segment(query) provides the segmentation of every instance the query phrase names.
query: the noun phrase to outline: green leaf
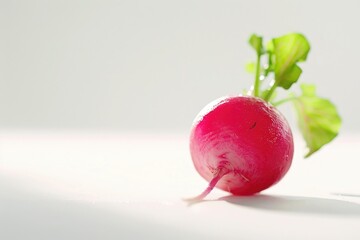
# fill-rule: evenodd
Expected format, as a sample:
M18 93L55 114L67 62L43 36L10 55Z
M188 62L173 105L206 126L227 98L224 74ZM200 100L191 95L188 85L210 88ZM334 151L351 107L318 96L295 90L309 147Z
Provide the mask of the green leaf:
M274 62L275 62L274 47L273 41L269 41L266 46L266 53L268 54L267 58L268 62L267 63L267 67L265 68L265 72L264 74L266 78L270 72L274 72L275 65Z
M296 33L292 33L281 37L273 39L270 43L267 44L267 50L274 53L275 59L275 66L274 68L276 85L284 88L285 89L289 89L293 83L297 81L302 72L301 68L297 64L298 62L305 61L310 50L310 45L306 38L302 34Z
M308 152L305 157L308 157L317 151L323 146L333 140L338 134L339 130L341 126L341 119L335 107L329 100L316 96L315 91L315 85L302 84L301 87L302 91L302 95L295 98L293 102L298 116L298 121L299 127L304 139L305 139L308 150Z
M255 34L252 34L249 39L249 43L253 48L256 52L259 57L263 52L262 37Z
M272 40L270 41L266 44L266 48L267 52L272 53L274 53L274 44Z
M301 68L296 65L294 65L292 69L289 71L284 72L283 76L282 74L282 79L287 79L283 81L282 81L277 85L280 86L286 89L289 89L293 83L295 83L299 78L302 72ZM275 79L276 77L276 71L275 73Z
M250 62L245 65L245 69L247 72L252 74L255 73L256 65L254 62Z

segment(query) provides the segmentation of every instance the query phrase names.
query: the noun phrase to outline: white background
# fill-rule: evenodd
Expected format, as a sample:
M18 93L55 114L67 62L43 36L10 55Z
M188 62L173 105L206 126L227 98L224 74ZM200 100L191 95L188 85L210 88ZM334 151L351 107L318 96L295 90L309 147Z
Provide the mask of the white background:
M344 122L342 131L358 131L360 119L359 108L357 103L360 44L359 15L360 1L307 1L303 0L287 1L283 0L259 1L202 1L198 0L172 1L159 0L147 1L82 1L78 0L64 1L10 1L0 0L0 128L93 129L153 131L178 131L187 132L195 115L208 102L223 95L239 93L252 84L252 77L245 72L244 65L255 57L246 42L251 33L261 34L267 39L294 31L301 32L307 36L312 46L308 61L302 65L304 72L300 81L317 84L319 94L332 100L338 107ZM292 122L291 112L284 106L286 117Z

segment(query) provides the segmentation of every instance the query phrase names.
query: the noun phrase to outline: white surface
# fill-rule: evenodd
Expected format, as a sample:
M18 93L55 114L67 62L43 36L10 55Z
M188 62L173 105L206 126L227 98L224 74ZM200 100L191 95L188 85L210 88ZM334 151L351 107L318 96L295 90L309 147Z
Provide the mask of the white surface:
M189 156L187 137L182 135L169 135L114 134L75 132L1 132L0 137L0 239L12 240L19 239L39 240L46 239L246 239L360 239L360 178L358 173L360 168L359 156L360 136L342 135L332 144L309 160L303 160L300 140L296 139L298 147L291 170L281 182L260 195L252 197L234 197L216 189L208 196L206 201L189 206L181 199L200 193L207 185L194 170Z

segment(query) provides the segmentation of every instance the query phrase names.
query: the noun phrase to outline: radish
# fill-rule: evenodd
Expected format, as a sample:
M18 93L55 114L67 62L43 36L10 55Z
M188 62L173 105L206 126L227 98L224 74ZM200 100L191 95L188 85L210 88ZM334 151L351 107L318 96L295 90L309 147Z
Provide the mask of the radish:
M294 150L293 141L291 130L285 118L271 105L259 98L244 96L228 97L216 101L210 105L210 110L199 115L191 132L190 143L191 155L196 169L206 180L210 181L210 185L204 194L206 194L216 185L221 189L232 193L236 195L248 195L256 193L269 187L280 180L288 170L291 164Z
M262 45L262 38L253 34L249 41L257 54L257 63L247 69L254 69L255 81L253 89L248 96L238 96L224 97L214 101L206 106L195 119L190 136L190 152L196 170L209 184L205 191L198 196L189 200L196 201L203 199L215 187L236 195L252 195L270 187L282 179L291 166L294 150L293 136L289 124L275 106L288 101L292 101L298 114L299 127L309 148L308 157L334 138L338 133L341 124L341 120L333 104L327 100L316 96L314 85L301 85L303 93L300 97L293 94L288 98L275 102L273 94L277 87L289 88L300 76L301 70L297 63L305 60L310 48L309 44L303 35L295 33L276 38L271 40L265 50ZM267 78L270 74L274 74L275 80L268 89L261 91L261 79ZM268 55L268 61L265 68L260 66L260 58L264 55ZM320 109L323 115L317 114ZM320 120L326 117L326 121Z

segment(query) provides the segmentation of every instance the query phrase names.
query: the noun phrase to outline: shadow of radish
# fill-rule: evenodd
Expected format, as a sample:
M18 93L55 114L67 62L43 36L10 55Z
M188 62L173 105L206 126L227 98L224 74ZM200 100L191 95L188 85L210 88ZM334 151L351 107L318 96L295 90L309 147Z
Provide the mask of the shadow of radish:
M350 202L341 200L324 198L310 197L293 196L271 195L260 194L260 195L240 197L241 196L226 196L218 199L217 201L225 201L231 204L239 206L252 208L271 211L286 212L296 213L301 214L310 214L333 215L351 216L356 217L360 217L360 204Z
M334 195L344 197L345 197L360 198L360 194L343 193L332 193L332 195Z

